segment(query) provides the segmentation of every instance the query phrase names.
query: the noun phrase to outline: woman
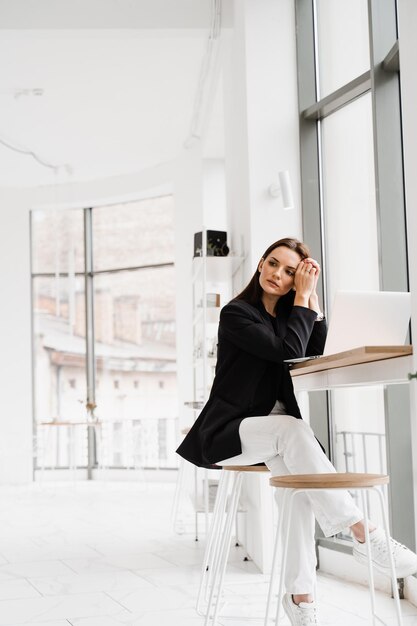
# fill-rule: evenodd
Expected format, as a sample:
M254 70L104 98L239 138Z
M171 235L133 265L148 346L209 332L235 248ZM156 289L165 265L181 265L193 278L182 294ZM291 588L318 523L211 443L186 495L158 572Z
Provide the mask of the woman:
M288 474L327 473L336 471L325 455L308 424L303 421L295 397L286 359L322 354L326 335L326 323L322 314L316 290L320 269L319 264L312 258L306 245L296 239L284 238L274 243L265 251L251 280L245 289L221 310L218 336L218 356L211 394L203 410L177 451L182 456L198 466L267 464L273 476ZM353 535L355 557L365 563L365 535L363 515L347 491L330 491L298 495L294 502L293 523L290 532L290 550L285 580L286 590L283 605L292 625L319 624L314 598L316 559L314 535L314 517L319 523L325 535L331 537L349 526ZM383 531L370 524L370 539L375 567L389 575L389 563ZM417 572L417 555L391 539L398 578Z

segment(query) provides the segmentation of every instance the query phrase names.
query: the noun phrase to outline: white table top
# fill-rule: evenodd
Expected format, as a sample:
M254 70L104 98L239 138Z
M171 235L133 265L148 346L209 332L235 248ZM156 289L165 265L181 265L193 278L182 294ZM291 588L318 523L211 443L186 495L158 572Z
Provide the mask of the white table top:
M366 346L340 353L323 357L294 365L291 371L295 391L310 391L352 386L380 384L391 384L408 382L408 375L413 368L412 359L413 348L410 344L406 346Z

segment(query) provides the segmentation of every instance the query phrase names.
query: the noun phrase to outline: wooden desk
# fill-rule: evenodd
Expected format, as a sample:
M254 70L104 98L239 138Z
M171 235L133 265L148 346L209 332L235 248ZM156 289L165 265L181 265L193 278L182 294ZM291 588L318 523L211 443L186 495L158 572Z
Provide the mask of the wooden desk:
M307 392L354 387L378 385L382 386L387 385L387 395L384 394L386 404L385 421L385 430L389 443L387 451L391 488L391 520L393 535L406 544L414 545L417 534L415 522L415 515L410 513L410 503L417 502L417 485L411 480L414 474L413 463L413 452L417 459L416 439L413 433L417 432L416 414L411 401L411 412L408 416L408 396L415 393L415 385L409 385L408 373L415 373L416 364L412 345L405 346L389 346L363 347L333 355L294 365L291 374L295 390L299 396L299 401L306 401ZM398 385L408 383L404 389L395 389L390 385Z
M410 344L405 346L366 346L304 362L296 364L292 367L291 372L295 391L310 391L352 386L383 384L391 384L408 382L408 374L413 370L412 358L413 348Z

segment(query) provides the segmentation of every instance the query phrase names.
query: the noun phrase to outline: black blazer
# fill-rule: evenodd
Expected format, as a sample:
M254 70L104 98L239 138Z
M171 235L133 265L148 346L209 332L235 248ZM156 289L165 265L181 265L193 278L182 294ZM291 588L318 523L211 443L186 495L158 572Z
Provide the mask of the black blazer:
M277 316L275 320L267 313L262 303L252 305L242 300L234 299L221 310L218 334L218 352L215 376L209 398L201 413L177 450L178 454L197 466L208 467L220 461L240 454L242 450L239 434L239 424L245 417L269 415L277 399L283 402L289 414L301 419L301 415L294 393L292 381L287 364L283 363L285 359L322 354L327 330L325 321L315 323L316 313L308 308L293 305L295 295L293 291L278 300Z

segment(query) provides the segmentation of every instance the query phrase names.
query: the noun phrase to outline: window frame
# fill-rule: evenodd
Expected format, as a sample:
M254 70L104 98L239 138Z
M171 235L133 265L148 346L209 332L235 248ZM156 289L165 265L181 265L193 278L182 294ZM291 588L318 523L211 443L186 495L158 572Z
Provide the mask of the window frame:
M303 233L317 256L323 269L318 290L326 311L328 308L326 241L326 227L323 202L323 179L321 133L321 120L342 107L346 106L365 93L371 92L373 127L377 217L378 257L381 290L409 291L406 214L403 166L403 155L399 72L400 68L396 4L395 0L388 0L382 3L377 0L367 0L370 55L370 70L350 81L323 99L319 98L317 22L317 0L295 0L299 114L301 186ZM404 453L403 439L411 441L411 423L409 397L407 386L386 385L384 391L388 470L390 474L390 514L393 533L398 539L415 549L414 523L414 507L409 505L414 501L412 480L404 480L404 476L412 476L411 446L409 453ZM326 391L314 394L314 413L323 416L311 425L322 434L327 434L327 439L323 442L330 458L334 458L335 434L331 417L331 393ZM398 429L398 414L402 415L402 428Z

